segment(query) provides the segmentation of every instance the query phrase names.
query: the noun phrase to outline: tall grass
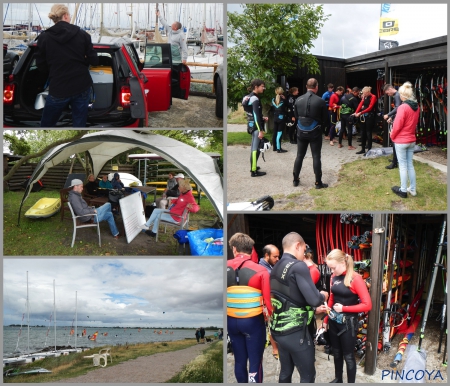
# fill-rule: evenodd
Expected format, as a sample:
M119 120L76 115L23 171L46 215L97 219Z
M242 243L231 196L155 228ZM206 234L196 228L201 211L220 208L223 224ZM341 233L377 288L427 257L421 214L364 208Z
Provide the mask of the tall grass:
M166 383L223 383L223 340L212 343L212 345L193 361L183 367L183 370L178 374Z

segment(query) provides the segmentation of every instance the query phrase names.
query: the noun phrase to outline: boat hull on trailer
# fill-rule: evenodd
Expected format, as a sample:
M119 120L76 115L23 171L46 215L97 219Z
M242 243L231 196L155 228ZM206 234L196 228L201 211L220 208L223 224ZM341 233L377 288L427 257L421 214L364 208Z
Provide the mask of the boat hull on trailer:
M61 206L61 202L59 198L43 198L38 201L25 213L25 217L32 218L46 218L50 217L59 212Z

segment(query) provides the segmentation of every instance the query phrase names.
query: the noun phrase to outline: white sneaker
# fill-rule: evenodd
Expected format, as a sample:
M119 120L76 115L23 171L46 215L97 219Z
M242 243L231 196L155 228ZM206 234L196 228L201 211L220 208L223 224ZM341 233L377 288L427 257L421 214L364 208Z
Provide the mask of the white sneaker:
M149 230L149 228L150 227L146 226L146 224L142 224L140 227L140 229L145 230Z
M407 192L411 194L412 196L416 196L417 194L418 193L414 190L413 192L410 188L409 186L407 189Z

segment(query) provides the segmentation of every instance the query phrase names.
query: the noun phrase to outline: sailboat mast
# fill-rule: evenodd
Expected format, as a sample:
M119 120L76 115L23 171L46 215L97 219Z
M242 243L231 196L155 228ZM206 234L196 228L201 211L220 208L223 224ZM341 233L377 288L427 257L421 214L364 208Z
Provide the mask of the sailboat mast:
M76 306L75 323L75 350L77 347L77 290L76 292Z
M28 330L27 347L28 353L30 353L29 344L29 336L30 328L29 311L29 296L28 279L28 270L27 273L27 318Z
M55 297L55 280L53 280L54 303L54 326L55 342L55 353L56 351L56 314Z
M29 36L31 36L32 28L32 21L33 17L32 10L32 3L29 3L28 12L28 24Z

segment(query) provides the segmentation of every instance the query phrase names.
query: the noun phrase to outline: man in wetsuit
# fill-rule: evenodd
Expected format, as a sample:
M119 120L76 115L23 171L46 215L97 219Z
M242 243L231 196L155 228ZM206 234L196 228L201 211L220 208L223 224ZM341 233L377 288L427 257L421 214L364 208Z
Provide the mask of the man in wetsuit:
M325 101L316 95L318 88L318 83L316 79L312 78L306 82L307 93L297 98L294 107L294 113L297 120L297 156L294 164L293 175L294 179L293 183L294 187L299 185L299 175L302 167L302 163L309 145L311 146L311 150L313 161L313 167L316 181L315 186L316 189L327 188L327 184L322 183L321 157L322 139L322 133L321 131L324 127L328 127L329 117L327 107Z
M279 260L279 249L274 245L270 244L263 247L263 253L264 257L259 260L259 264L267 269L268 273L270 274L274 266ZM272 354L275 359L279 360L279 354L277 344L270 333L269 337L272 348Z
M187 49L186 38L182 29L182 25L180 22L176 21L169 25L165 19L160 15L160 11L157 10L156 14L159 18L159 20L164 27L166 28L168 36L168 43L173 45L177 45L182 55L182 64L186 64L188 54Z
M254 242L247 234L237 233L230 238L229 245L235 258L227 261L227 326L235 360L235 375L238 383L263 383L262 361L266 339L266 332L263 312L266 307L268 316L272 313L269 282L269 274L265 268L251 260L252 249ZM249 369L246 368L249 361Z
M260 140L264 137L265 133L264 122L268 120L268 117L263 117L262 110L262 106L260 101L258 95L263 93L265 89L265 83L259 79L254 79L251 83L250 89L253 91L244 97L242 103L245 112L246 112L248 124L247 125L247 132L252 135L251 152L250 162L251 166L251 177L265 176L266 172L260 172L257 166L257 161L260 155L259 146Z
M385 94L386 94L394 99L394 109L389 112L382 117L389 123L393 123L397 112L397 109L402 103L400 96L396 89L390 84L386 84L383 89ZM385 168L390 169L398 168L398 161L395 149L395 145L393 143L393 156L392 163Z
M315 379L315 351L313 340L308 330L307 325L312 322L314 315L313 307L317 307L328 299L328 293L324 291L319 292L312 281L309 269L303 261L306 247L304 240L298 233L291 232L282 239L283 255L279 262L273 267L270 278L273 314L271 325L271 332L278 345L281 367L279 383L291 383L294 365L299 372L302 383L313 383Z
M348 150L355 150L356 148L352 146L352 124L350 120L350 116L354 113L359 104L359 100L358 96L359 92L359 87L354 87L350 93L343 95L340 101L341 107L340 112L341 126L341 130L339 134L339 143L338 148L343 148L342 143L343 135L347 129L348 145Z

